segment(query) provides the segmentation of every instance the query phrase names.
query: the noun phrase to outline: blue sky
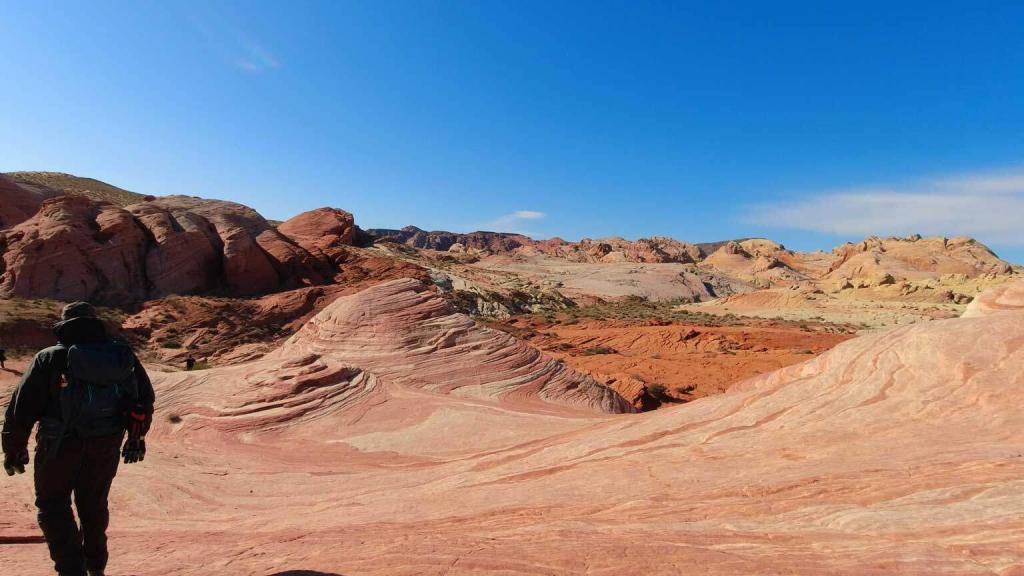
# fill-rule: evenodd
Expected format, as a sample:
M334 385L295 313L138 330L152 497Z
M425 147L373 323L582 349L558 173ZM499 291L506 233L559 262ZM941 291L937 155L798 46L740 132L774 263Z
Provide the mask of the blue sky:
M0 0L0 135L0 170L55 170L90 176L148 194L180 193L237 200L279 219L325 204L351 210L361 226L466 230L495 228L563 238L666 235L697 242L744 236L769 236L797 249L825 248L869 234L973 234L1016 263L1024 261L1024 38L1024 7L1018 2L620 2L18 2Z

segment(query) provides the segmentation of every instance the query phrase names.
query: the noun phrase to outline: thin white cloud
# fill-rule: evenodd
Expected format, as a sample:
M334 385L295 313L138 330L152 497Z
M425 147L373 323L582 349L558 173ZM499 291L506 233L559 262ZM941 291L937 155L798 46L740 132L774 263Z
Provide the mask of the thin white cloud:
M245 54L235 61L236 65L245 71L259 73L267 70L278 69L282 66L280 59L278 58L261 45L249 38L241 32L236 33L237 43L237 49Z
M194 14L191 18L192 27L205 39L211 51L223 62L246 73L257 74L284 67L281 59L274 54L263 45L245 33L225 23L213 24L207 19Z
M784 203L751 205L746 207L744 220L771 228L789 228L849 236L920 234L950 236L967 235L987 243L1009 245L1024 245L1024 169L1006 171L963 174L899 185L834 190Z
M244 58L240 58L233 63L239 68L246 72L257 73L263 69L259 65L251 61Z
M271 53L261 45L249 40L243 40L244 47L254 59L263 65L263 67L276 69L281 67L281 62L279 58Z
M529 210L519 210L502 216L481 225L477 228L481 230L500 232L524 234L533 237L539 236L536 232L532 232L526 229L524 225L529 222L535 222L543 219L547 216L544 212Z

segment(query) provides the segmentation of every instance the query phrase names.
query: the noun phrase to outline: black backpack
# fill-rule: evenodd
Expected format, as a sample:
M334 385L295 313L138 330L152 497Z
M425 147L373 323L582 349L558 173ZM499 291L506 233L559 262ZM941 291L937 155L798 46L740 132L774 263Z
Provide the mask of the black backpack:
M97 437L115 434L125 429L125 414L138 399L138 387L135 374L135 356L126 344L119 342L105 342L103 343L77 344L68 348L66 373L68 386L61 390L61 403L65 415L66 433L76 434L83 438Z

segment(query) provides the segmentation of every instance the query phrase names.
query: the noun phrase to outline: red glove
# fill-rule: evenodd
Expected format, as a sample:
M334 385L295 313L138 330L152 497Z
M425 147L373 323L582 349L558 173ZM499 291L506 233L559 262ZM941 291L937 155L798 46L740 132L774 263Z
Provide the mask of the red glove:
M128 417L127 431L129 439L139 439L144 437L148 432L151 425L152 417L148 410L138 406L130 411Z
M151 413L140 406L137 406L129 412L127 428L128 436L122 450L125 465L140 462L144 460L146 449L144 437L151 425Z

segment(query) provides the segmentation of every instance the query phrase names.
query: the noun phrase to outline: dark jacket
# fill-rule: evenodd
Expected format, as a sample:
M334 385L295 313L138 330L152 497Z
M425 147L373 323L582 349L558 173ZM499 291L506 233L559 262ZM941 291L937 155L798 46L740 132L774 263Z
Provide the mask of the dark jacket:
M2 432L2 447L4 453L13 454L25 449L34 426L44 415L53 413L59 392L62 374L66 371L68 349L71 345L106 342L111 340L102 322L94 318L77 318L57 324L56 330L58 345L44 349L37 354L27 369L8 406ZM138 388L138 402L151 416L156 398L149 376L136 357L134 367Z

